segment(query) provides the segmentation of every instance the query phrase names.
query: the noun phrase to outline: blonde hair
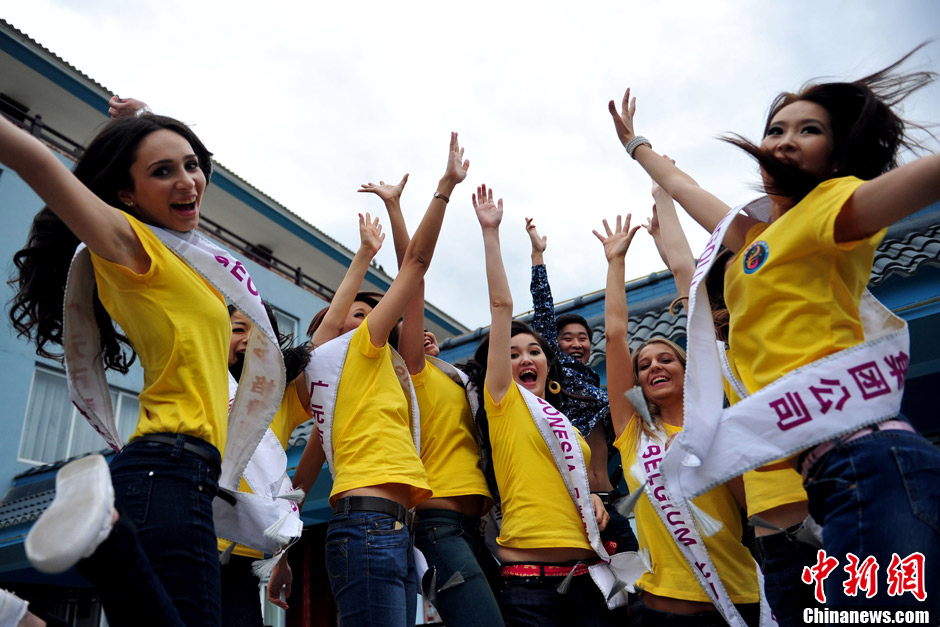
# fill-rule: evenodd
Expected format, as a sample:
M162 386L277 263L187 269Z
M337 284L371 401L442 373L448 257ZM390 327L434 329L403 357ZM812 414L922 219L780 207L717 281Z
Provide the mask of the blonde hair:
M673 351L685 370L687 360L685 351L678 345L674 342L664 337L653 337L640 344L632 353L632 362L635 380L639 380L638 361L639 356L643 349L654 344L661 344L667 346ZM648 437L652 437L656 434L651 427L642 419L634 421L634 438L638 441L644 434ZM656 427L660 426L662 419L661 410L657 404L647 399L646 403L651 417Z

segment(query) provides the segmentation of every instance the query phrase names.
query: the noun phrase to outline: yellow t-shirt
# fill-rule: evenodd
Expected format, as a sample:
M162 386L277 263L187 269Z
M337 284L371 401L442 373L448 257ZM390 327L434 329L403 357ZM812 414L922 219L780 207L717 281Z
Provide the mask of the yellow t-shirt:
M759 599L755 562L741 542L742 527L739 507L731 492L725 485L721 485L694 499L695 505L724 526L716 533L703 539L712 561L733 603L756 603ZM639 545L649 551L653 570L640 577L637 585L644 590L660 596L693 601L710 602L709 598L702 589L672 537L648 498L644 496L638 501L634 511ZM635 423L640 419L634 414L623 432L614 443L621 453L626 480L631 492L639 488L639 482L629 470L636 462L637 441L635 435ZM658 465L648 465L656 458L651 455L644 470L651 479L654 490L663 484L657 481L659 474ZM681 431L680 427L662 424L668 437ZM693 521L681 521L692 525Z
M138 355L144 371L144 384L139 396L140 408L137 427L130 439L153 433L182 433L200 438L212 444L221 452L225 450L228 408L227 362L231 327L224 297L157 239L149 227L127 214L128 221L151 259L150 267L143 275L91 253L99 296L105 308L126 334Z
M551 455L534 422L518 387L514 382L498 405L486 389L484 393L484 404L488 419L490 443L492 447L494 470L502 502L502 523L497 541L501 546L519 549L561 547L590 548L584 525ZM578 441L587 467L590 463L590 449L578 433Z
M736 374L751 394L794 369L864 341L859 312L859 301L869 279L875 251L884 234L884 229L860 241L841 243L834 242L834 223L842 208L863 181L852 176L824 181L796 205L773 223L756 225L749 230L744 245L726 270L725 297L730 312L729 357Z
M330 503L335 506L335 494L352 489L390 483L404 484L411 487L410 508L432 496L426 472L417 453L412 435L409 404L394 369L388 344L376 349L369 340L368 316L352 335L338 387L332 429L332 439L334 475Z
M435 497L482 495L491 503L491 497L480 464L479 449L476 442L473 418L464 387L458 384L433 364L426 361L424 369L412 377L419 408L421 424L421 459L427 472L433 493Z
M311 411L309 406L304 406L300 399L294 382L288 382L283 398L270 426L283 448L287 448L288 441L295 428L311 418ZM238 544L234 550L234 554L259 559L264 556L261 552ZM253 492L244 477L240 481L239 491ZM218 542L219 550L223 551L229 546L230 541L219 538Z

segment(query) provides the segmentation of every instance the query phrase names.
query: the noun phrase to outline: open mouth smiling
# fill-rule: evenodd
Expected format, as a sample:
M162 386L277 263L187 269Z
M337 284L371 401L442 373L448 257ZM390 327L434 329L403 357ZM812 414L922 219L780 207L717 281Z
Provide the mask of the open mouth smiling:
M196 209L196 196L191 198L177 201L171 203L171 207L175 210L185 214L193 213Z
M524 369L519 374L519 380L524 384L531 384L536 382L538 377L536 370L532 369Z

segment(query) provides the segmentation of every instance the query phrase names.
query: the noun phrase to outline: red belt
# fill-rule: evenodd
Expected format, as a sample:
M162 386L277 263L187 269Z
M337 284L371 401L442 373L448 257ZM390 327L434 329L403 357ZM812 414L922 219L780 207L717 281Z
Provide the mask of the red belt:
M565 577L572 573L575 576L588 574L590 565L583 563L579 563L575 565L528 564L511 564L503 565L500 570L500 576L505 577L536 577L540 576L549 577Z
M841 442L846 443L878 431L896 430L903 431L916 432L914 428L907 422L902 420L892 419L880 423L845 435L839 438L821 443L807 453L801 464L801 472L804 482L805 482L810 471L819 460L834 448L837 442Z

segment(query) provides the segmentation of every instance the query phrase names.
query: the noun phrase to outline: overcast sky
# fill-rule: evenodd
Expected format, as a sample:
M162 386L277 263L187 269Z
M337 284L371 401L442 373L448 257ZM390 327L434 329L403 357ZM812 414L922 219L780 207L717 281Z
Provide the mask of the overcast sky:
M375 2L229 1L2 0L0 14L16 27L113 92L146 100L155 110L189 122L221 163L347 247L358 247L357 212L382 210L377 197L355 193L360 183L411 175L403 201L410 228L417 224L444 169L450 130L457 130L471 164L469 177L453 196L427 283L428 300L471 328L489 323L480 233L469 200L474 187L484 181L506 200L501 242L518 314L529 309L529 244L523 218L531 215L548 239L546 258L556 302L604 288L606 268L601 246L590 232L606 217L628 211L643 223L650 214L649 180L618 144L606 106L630 85L638 99L636 129L720 198L733 205L755 197L756 169L748 159L714 138L730 130L758 140L767 108L778 91L797 89L805 80L825 75L853 79L885 66L921 42L938 35L940 2L865 0L662 2L599 1L595 2ZM628 256L628 279L664 269L647 234L639 233ZM920 121L940 123L940 88L936 84L909 101L905 115ZM934 41L907 66L940 71L940 43ZM697 253L706 233L686 219L683 223ZM376 260L394 274L394 251L389 240Z

